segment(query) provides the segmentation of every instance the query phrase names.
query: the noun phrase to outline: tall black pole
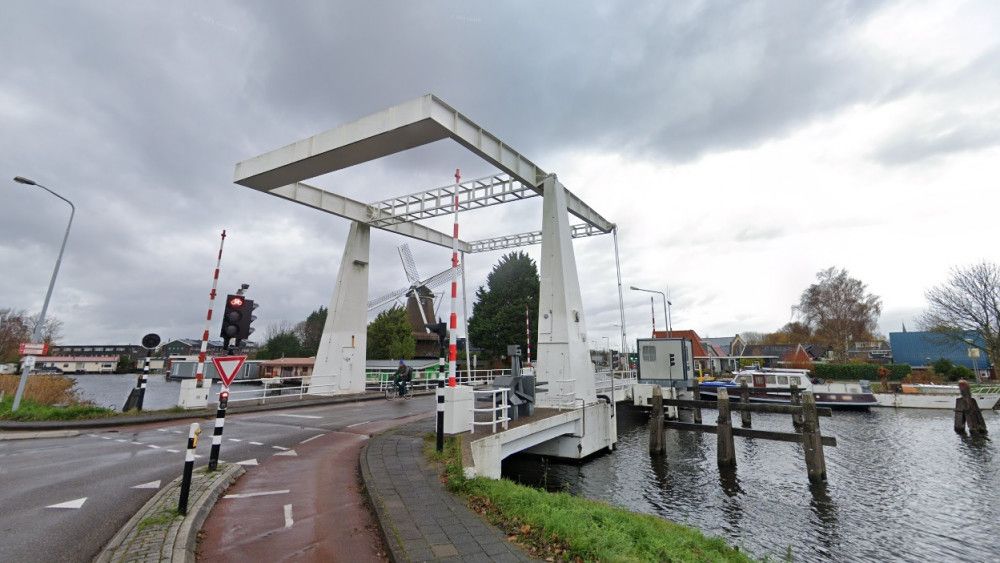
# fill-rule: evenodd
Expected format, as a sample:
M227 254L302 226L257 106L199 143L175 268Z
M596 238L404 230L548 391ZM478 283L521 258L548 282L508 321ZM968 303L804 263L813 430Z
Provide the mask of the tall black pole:
M178 507L178 512L183 515L187 514L188 501L195 457L195 450L197 446L198 436L201 432L199 423L192 423L190 427L181 486Z

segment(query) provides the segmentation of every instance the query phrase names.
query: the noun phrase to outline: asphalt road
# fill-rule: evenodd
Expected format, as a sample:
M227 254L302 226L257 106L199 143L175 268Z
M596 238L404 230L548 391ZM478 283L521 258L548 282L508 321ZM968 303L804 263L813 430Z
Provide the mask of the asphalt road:
M159 481L162 486L182 473L185 446L190 422L173 422L135 427L103 429L67 438L0 441L0 561L91 561L102 547L159 488L147 484ZM305 440L356 425L434 411L433 397L419 397L403 401L370 401L227 416L220 459L231 462L253 460L262 461L276 454L287 455ZM207 464L211 443L212 421L201 421L202 432L197 451L196 467ZM84 499L78 508L56 508L51 505L79 502ZM133 488L143 484L150 488Z

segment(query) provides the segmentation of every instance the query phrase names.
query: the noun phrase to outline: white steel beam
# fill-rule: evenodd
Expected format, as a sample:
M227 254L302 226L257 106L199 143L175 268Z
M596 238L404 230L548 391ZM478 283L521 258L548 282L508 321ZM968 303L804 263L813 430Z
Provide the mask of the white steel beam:
M542 240L542 230L478 240L469 242L470 248L469 253L477 253L540 244ZM580 238L604 234L606 234L593 226L582 222L582 224L571 225L571 238Z
M366 204L301 182L298 182L269 190L270 194L357 222L368 224L371 217L371 208ZM452 236L414 222L373 226L451 249ZM470 245L466 242L458 240L459 250L468 251Z
M370 224L377 226L387 225L430 218L454 213L454 199L456 192L456 184L451 184L446 186L371 203L373 214ZM507 174L502 173L459 183L457 191L459 210L466 211L538 196L534 188L527 186Z
M235 183L266 192L341 169L447 138L452 139L540 194L544 191L542 183L548 174L518 152L434 95L428 94L239 163L235 167ZM566 191L567 208L569 212L604 232L610 232L613 225L576 196Z

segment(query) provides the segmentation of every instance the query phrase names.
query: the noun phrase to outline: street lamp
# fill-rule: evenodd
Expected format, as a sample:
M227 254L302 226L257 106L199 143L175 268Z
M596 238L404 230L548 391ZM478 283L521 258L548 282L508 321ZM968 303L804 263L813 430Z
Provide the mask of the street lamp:
M635 286L631 286L630 289L634 291L638 291L658 294L662 296L663 301L665 317L667 321L668 334L668 338L672 336L672 325L670 317L670 311L669 307L673 304L668 301L664 292L639 288Z
M75 213L75 207L71 201L44 186L28 178L17 176L14 181L25 185L36 186L46 191L69 204L71 208L71 213L59 253L38 320L34 328L31 340L33 344L41 341L42 332L48 307L60 266L63 254ZM19 407L30 371L32 367L31 362L26 362L23 367L21 375L12 405L12 412L16 411Z

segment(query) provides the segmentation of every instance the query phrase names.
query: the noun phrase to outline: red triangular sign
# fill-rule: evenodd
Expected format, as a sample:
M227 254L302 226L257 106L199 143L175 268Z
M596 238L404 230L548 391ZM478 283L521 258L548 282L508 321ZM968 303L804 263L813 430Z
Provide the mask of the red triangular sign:
M247 356L225 356L223 357L213 357L212 360L221 379L226 387L230 386L232 382L246 360Z

